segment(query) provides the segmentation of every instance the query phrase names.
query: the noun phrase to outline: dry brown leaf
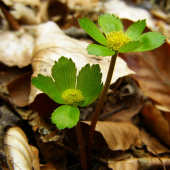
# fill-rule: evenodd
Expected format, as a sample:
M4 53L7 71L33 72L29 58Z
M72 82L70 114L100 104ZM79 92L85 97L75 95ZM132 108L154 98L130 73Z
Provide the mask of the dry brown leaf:
M148 151L155 155L155 153L154 148L158 154L166 153L170 153L170 149L169 149L162 144L160 142L158 139L150 135L143 129L141 131L141 138L142 142L146 145Z
M170 110L170 66L169 68L170 59L169 54L170 56L170 44L166 41L162 46L154 50L145 52L135 52L131 53L121 54L121 57L126 61L128 65L132 70L136 72L137 73L131 76L139 83L139 84L145 95L149 96L152 99L161 105L165 107Z
M138 128L133 125L133 124L126 122L104 122L98 121L96 126L95 130L101 133L103 136L108 146L111 150L125 150L129 149L131 145L135 143L139 138L140 135L139 132ZM86 120L84 123L90 124L90 122L86 122Z
M163 170L163 166L162 164L158 158L154 158L150 157L152 158L138 158L128 159L124 161L120 161L115 163L108 163L108 167L113 169L116 170L140 170L138 169L142 170L155 169L160 169L162 168ZM161 158L162 161L165 166L169 167L170 165L170 159L168 158Z
M56 22L59 24L63 24L65 23L65 19L68 14L69 10L67 4L68 6L68 2L64 0L65 1L56 0L58 1L54 0L50 0L49 2L48 0L48 5L46 11L47 9L49 20Z
M64 170L68 168L66 168L67 162L66 152L64 148L63 150L63 144L60 145L60 142L45 142L41 140L40 139L38 135L35 136L37 144L41 153L43 156L43 157L47 164L49 164L53 165L54 168L56 168L56 170ZM48 166L47 167L48 169ZM52 169L52 166L51 167Z
M57 170L53 165L49 164L45 165L41 165L40 170Z
M99 64L101 68L102 75L102 81L105 82L107 70L108 70L110 59L110 57L96 57L88 54L85 47L89 46L87 42L80 41L69 37L64 34L55 23L51 22L46 22L48 23L42 24L38 27L37 34L38 38L37 38L35 47L33 53L32 65L33 69L33 73L32 77L36 77L38 73L39 74L47 75L51 76L51 69L54 64L54 61L57 60L62 56L64 56L72 59L76 64L77 70L79 71L82 67L88 63L91 65L94 64ZM125 63L118 57L112 81L112 83L114 82L120 77L133 73L132 71L127 68L126 63ZM36 103L34 100L36 96L42 92L38 90L34 87L32 85L31 90L31 92L29 100L30 103ZM31 109L33 106L30 105Z
M142 111L142 114L144 121L149 129L150 129L152 133L156 135L162 142L168 146L170 146L170 140L169 127L168 123L162 114L152 103L148 102L147 102L144 107Z
M24 106L28 105L30 90L30 84L31 76L32 72L29 72L17 78L8 84L7 86L9 93L11 99L14 104L20 107L24 107Z
M1 63L0 64L0 97L5 101L7 101L7 103L11 103L12 104L8 94L9 94L8 90L7 89L7 84L8 84L15 79L20 76L25 74L28 70L29 69L22 68L24 69L19 69L19 68L15 66L16 67L8 67L5 65Z
M0 57L0 61L8 66L17 66L21 68L26 66L30 64L31 62L31 56L34 44L34 38L30 35L26 33L25 33L19 37L18 37L12 32L7 31L9 32L4 32L0 34L0 45L1 43L0 49L1 53Z
M157 25L159 28L159 32L163 33L170 42L170 25L164 21L163 20L159 20L157 23Z
M137 85L133 80L134 79L130 78L125 77L120 79L114 84L121 84L119 88L119 86L115 88L113 86L113 91L108 94L110 95L107 96L105 105L103 107L101 117L100 115L99 120L109 121L118 122L131 122L133 117L137 114L139 113L139 112L142 108L144 104L142 99L143 97L143 95L141 91Z
M38 159L37 155L34 155L35 151L33 154L31 147L29 146L27 138L25 134L20 127L13 127L9 129L8 130L6 133L4 142L5 144L5 152L7 156L8 159L7 159L10 170L32 170L33 167L34 169L35 170L40 170L39 160ZM35 150L35 148L33 149ZM36 154L38 154L37 152Z

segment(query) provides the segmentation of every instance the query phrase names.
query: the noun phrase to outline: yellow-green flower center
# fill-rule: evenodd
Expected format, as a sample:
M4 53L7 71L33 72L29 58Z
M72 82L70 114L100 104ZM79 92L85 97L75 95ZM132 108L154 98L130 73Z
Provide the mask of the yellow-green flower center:
M120 32L114 31L111 32L106 35L107 41L107 47L112 50L117 51L131 40L125 33L126 32L118 31Z
M64 102L64 104L71 105L76 107L81 104L84 100L84 98L81 91L79 90L71 89L66 90L63 94L62 97L62 98Z

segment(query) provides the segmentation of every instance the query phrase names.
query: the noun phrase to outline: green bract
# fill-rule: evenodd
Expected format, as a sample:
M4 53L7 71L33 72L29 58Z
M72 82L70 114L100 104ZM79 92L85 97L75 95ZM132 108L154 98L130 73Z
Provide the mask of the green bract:
M161 34L162 33L150 32L142 34L144 30L146 25L145 20L140 20L136 22L129 27L125 33L123 30L123 25L121 20L117 17L115 15L106 13L106 14L100 16L98 20L98 22L100 26L103 31L103 33L100 30L92 21L84 17L82 18L84 19L79 19L79 23L82 28L93 38L101 45L93 44L91 44L87 47L88 53L93 55L100 56L110 56L115 54L115 51L122 52L120 53L125 53L135 51L145 51L152 50L162 45L163 44L166 37ZM104 32L105 36L103 35Z
M100 72L100 68L98 64L90 66L91 65L87 64L82 68L76 77L77 70L75 64L72 59L68 59L62 56L58 61L56 61L52 69L52 77L39 74L38 73L38 77L32 78L32 84L40 90L46 94L57 103L62 104L66 104L59 107L53 112L51 117L52 121L59 129L63 129L67 127L71 128L76 125L79 120L80 112L77 106L83 107L88 105L95 101L101 92L103 85L101 82L102 75Z

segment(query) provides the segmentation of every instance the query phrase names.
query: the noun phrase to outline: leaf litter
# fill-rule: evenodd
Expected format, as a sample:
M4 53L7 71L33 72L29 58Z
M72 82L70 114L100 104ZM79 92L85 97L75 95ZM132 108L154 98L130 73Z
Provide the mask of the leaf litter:
M79 156L76 138L74 129L68 129L65 131L58 131L49 119L50 114L57 106L49 98L30 85L30 70L28 65L32 63L33 73L32 78L41 73L47 75L51 75L51 68L53 64L60 56L71 57L79 70L87 63L93 64L96 63L100 64L104 82L106 77L106 73L110 59L101 57L89 56L86 51L87 40L78 39L82 34L84 38L84 32L76 39L66 36L61 28L66 30L74 26L76 31L79 27L74 18L78 18L82 15L96 21L99 15L106 12L113 13L122 18L125 23L132 22L145 18L147 19L147 26L153 30L161 31L168 35L168 19L167 10L164 10L164 16L154 18L157 14L148 11L148 8L141 3L133 1L127 2L117 0L105 2L95 1L87 1L90 6L84 1L73 1L69 0L67 5L64 1L57 4L65 12L53 13L51 5L57 5L53 2L25 1L17 6L18 1L10 1L4 3L8 6L16 6L15 11L11 13L24 29L24 33L16 34L16 32L9 31L6 24L2 25L5 30L2 35L3 39L0 43L7 44L1 47L0 87L0 103L4 102L11 106L13 111L21 116L21 119L27 121L31 126L35 137L37 150L28 145L29 154L24 156L34 155L32 159L28 159L28 164L20 159L19 162L23 169L33 166L35 160L37 169L64 169L79 162ZM95 134L92 153L93 157L100 162L98 169L102 167L108 167L112 169L139 169L162 168L162 164L155 153L153 149L158 153L164 165L169 168L169 124L170 120L168 111L169 109L168 63L169 47L168 41L161 47L152 51L140 53L129 53L121 56L126 63L119 59L116 70L113 76L112 84L108 93L102 113ZM17 145L11 143L5 147L9 157L9 165L16 168L13 157L12 146L19 150L20 157L23 157L23 148L19 149ZM81 116L84 121L90 120L97 102L95 102L81 110ZM84 138L86 142L87 129L89 125L82 122ZM30 18L21 12L28 7L29 4ZM53 22L41 23L49 20L49 18L59 24L57 25ZM155 107L157 105L163 107L164 112ZM16 132L12 132L11 137L17 137ZM40 167L39 162L39 156L41 161L44 165ZM159 4L162 11L166 7ZM28 25L39 24L33 28ZM5 130L6 138L10 135ZM126 76L130 74L133 79ZM28 143L26 137L24 143ZM31 141L30 136L28 136L29 142ZM2 20L4 23L5 19L3 16ZM89 37L85 37L89 42ZM2 165L4 170L6 165ZM21 24L27 24L25 27ZM155 4L150 5L152 8ZM38 157L38 149L40 152ZM116 8L109 8L112 6Z

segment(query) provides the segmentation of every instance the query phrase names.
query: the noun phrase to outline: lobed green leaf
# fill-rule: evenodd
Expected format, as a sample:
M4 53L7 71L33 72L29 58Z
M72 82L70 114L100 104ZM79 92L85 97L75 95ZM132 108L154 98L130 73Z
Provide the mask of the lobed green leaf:
M58 129L62 129L67 128L65 127L71 128L77 125L77 123L79 120L80 112L78 108L76 107L71 106L67 105L65 105L58 107L52 114L51 119L53 124L57 124L56 125Z
M70 57L70 59L69 59L65 57L61 56L63 57L59 58L58 63L56 60L55 63L52 69L52 77L54 78L56 85L57 83L57 88L60 89L61 92L63 92L68 89L75 89L76 79L76 74L77 70L75 64Z
M139 36L136 40L138 40L142 42L144 42L140 47L133 51L147 51L152 50L159 47L160 46L165 42L166 37L160 33L152 32L147 32L149 33L145 33Z
M81 105L79 106L82 107L86 106L88 105L95 101L100 94L102 90L103 86L103 84L101 82L102 74L100 72L100 68L98 64L90 66L91 65L87 64L80 70L78 77L77 78L77 85L76 89L81 91L85 99Z
M100 30L91 20L84 17L82 18L84 19L79 19L78 22L79 20L79 25L94 39L99 43L103 45L107 45L107 40Z
M99 56L104 56L102 57L106 56L110 56L115 54L115 51L111 50L107 47L102 46L97 44L90 44L87 48L88 54Z
M112 15L107 13L105 14L100 15L99 20L98 18L98 22L101 28L105 34L108 34L109 32L116 31L123 31L123 26L122 22L119 18L112 14Z
M143 43L144 42L136 41L130 41L130 42L122 47L119 51L120 53L124 53L131 52L135 50L140 47Z
M141 33L142 35L143 30L144 31L146 24L146 20L138 20L138 21L134 23L130 26L129 27L126 32L126 34L130 37L132 41L136 39L134 38L137 38Z
M56 83L53 81L52 77L46 76L39 74L38 73L38 77L32 78L32 83L33 85L44 93L48 95L51 99L60 104L63 104L62 95L62 91L58 88Z

